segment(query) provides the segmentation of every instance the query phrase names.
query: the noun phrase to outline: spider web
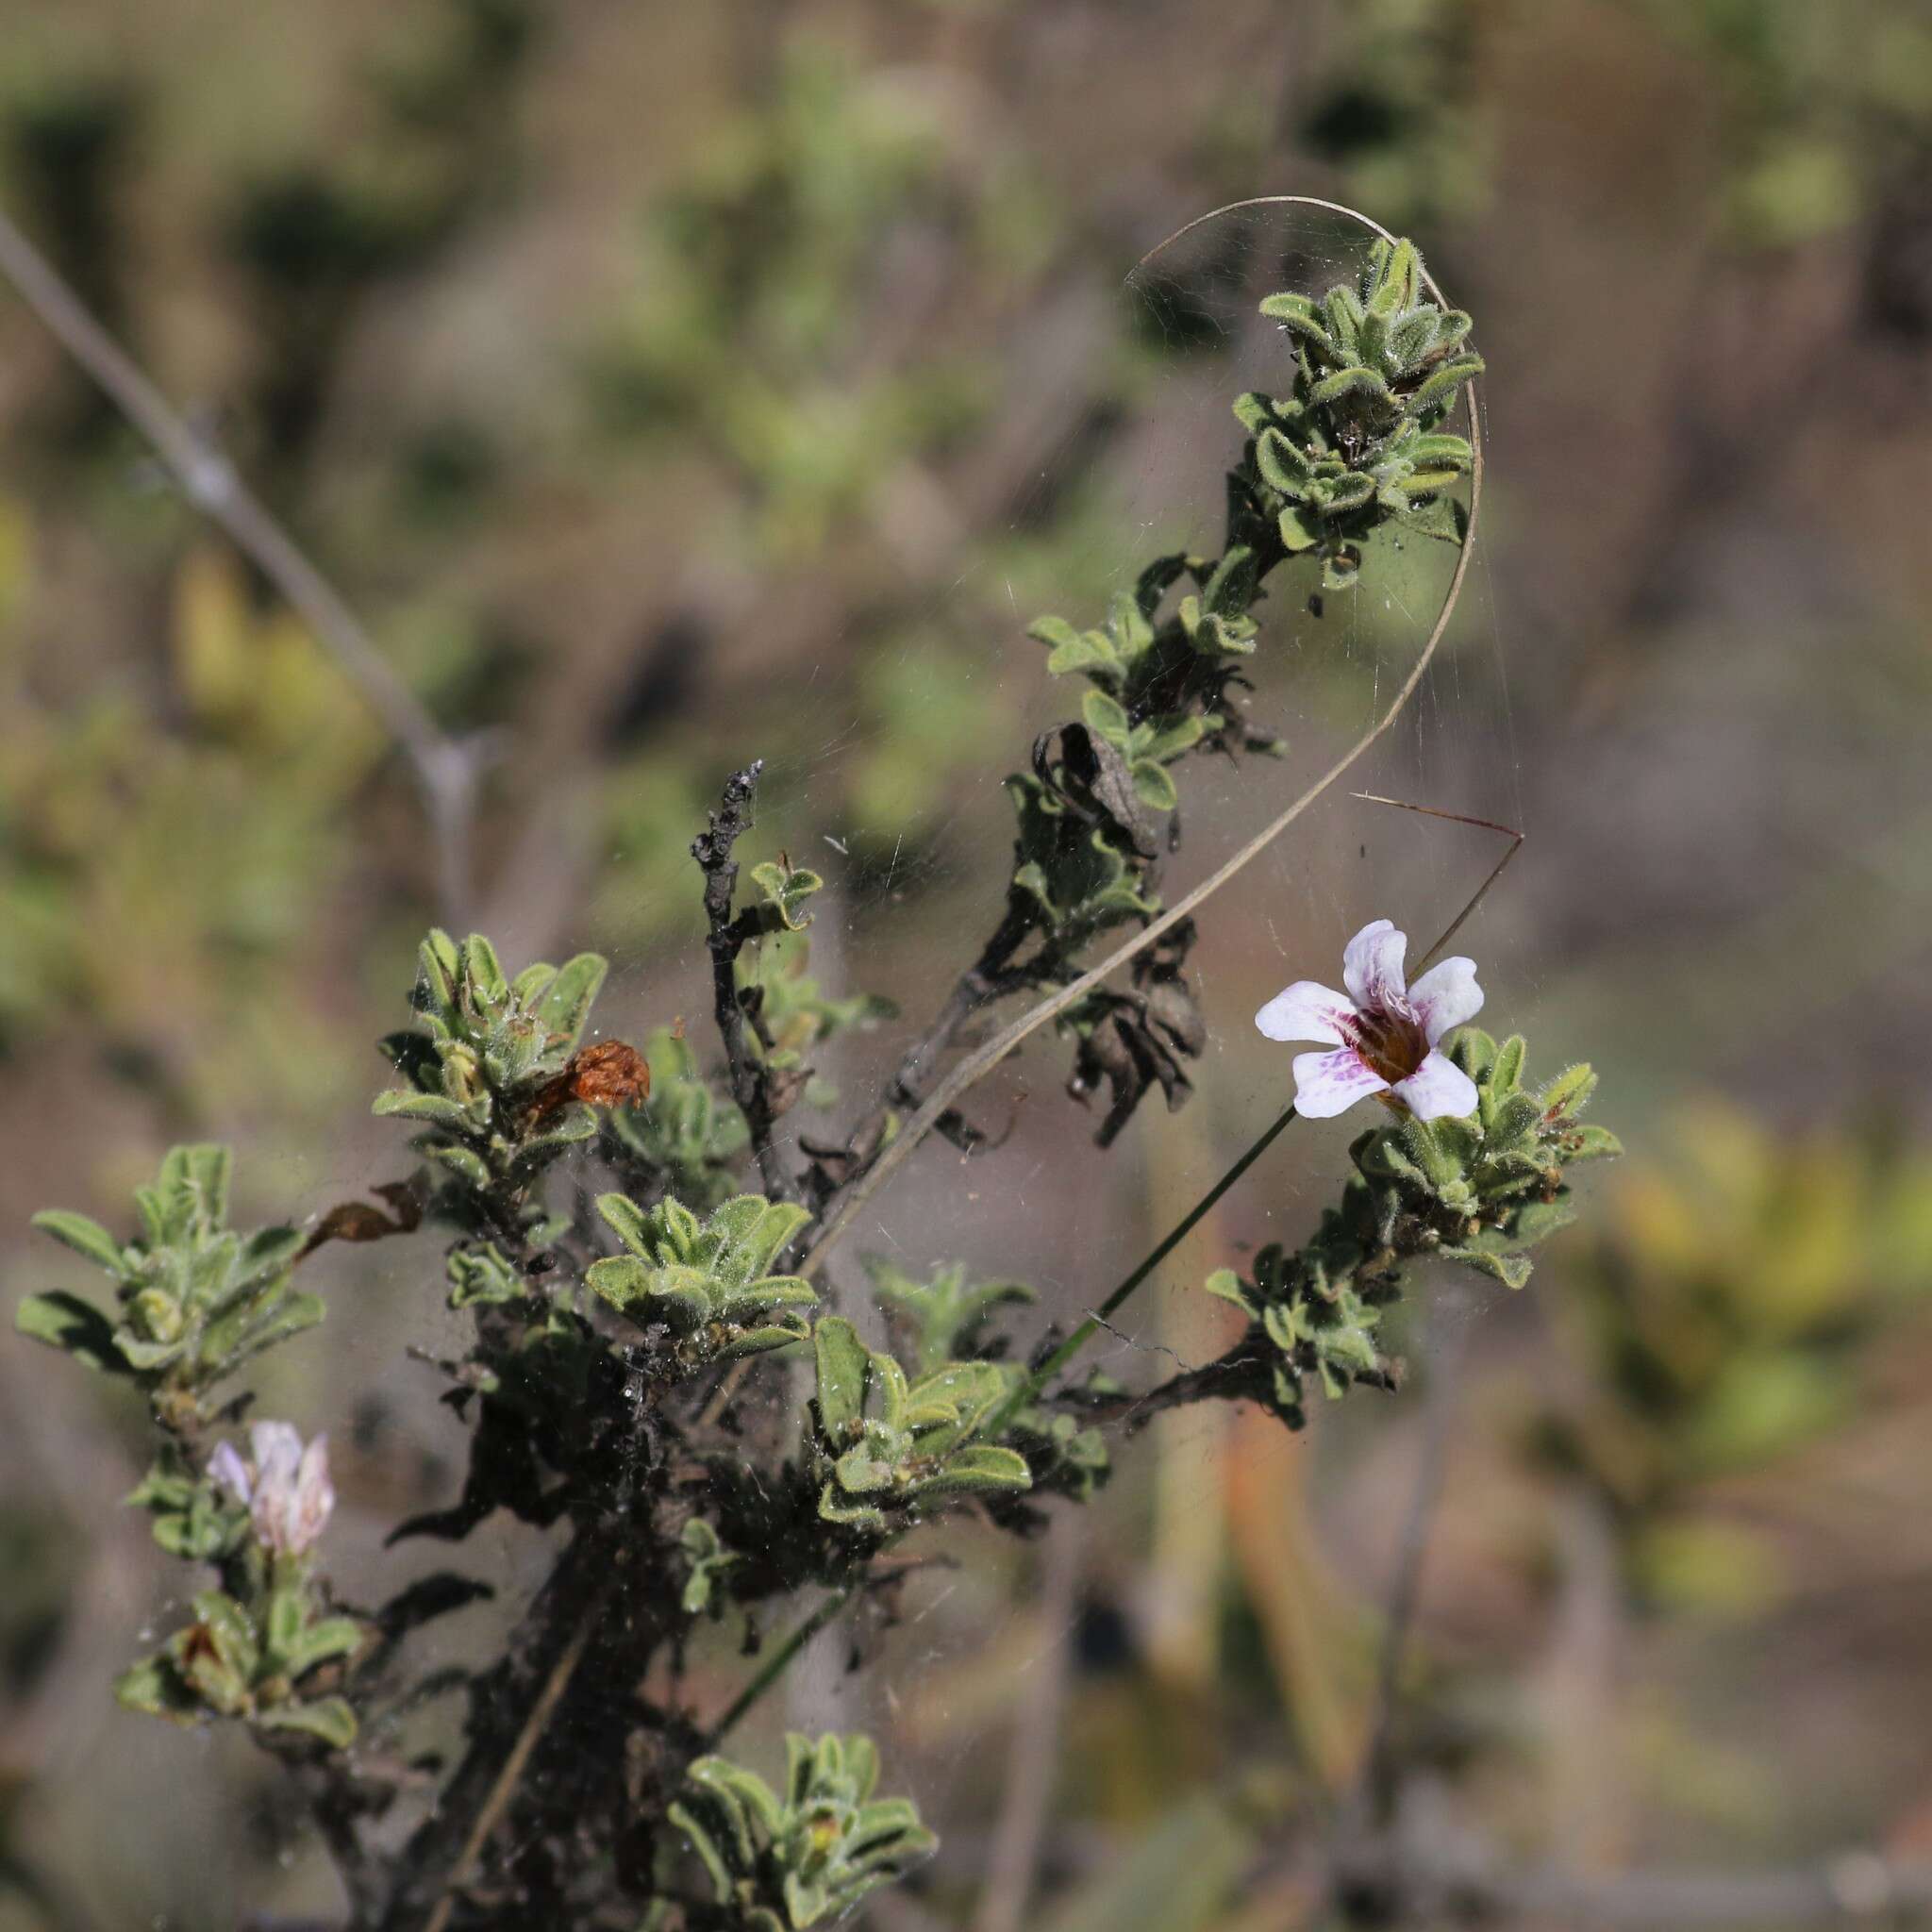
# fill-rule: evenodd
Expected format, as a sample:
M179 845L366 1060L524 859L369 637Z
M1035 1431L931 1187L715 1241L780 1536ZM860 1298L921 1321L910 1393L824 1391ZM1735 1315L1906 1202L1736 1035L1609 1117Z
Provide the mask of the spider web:
M987 533L898 646L908 658L966 645L972 690L994 694L1012 747L959 786L926 837L890 844L845 815L849 774L876 741L840 701L835 641L794 675L795 740L766 756L753 858L783 851L826 876L811 935L812 970L833 991L883 991L902 1012L875 1034L841 1037L823 1058L845 1099L831 1120L852 1121L997 919L1009 866L1009 822L994 789L1034 737L1077 708L1078 682L1050 678L1024 625L1047 610L1083 626L1158 554L1221 550L1224 473L1241 451L1231 403L1242 390L1285 388L1283 340L1256 305L1281 287L1319 292L1359 270L1372 236L1346 214L1268 202L1224 210L1157 249L1120 291L1118 323L1136 368L1132 405L1103 434L1081 423L1007 527ZM885 1254L917 1276L961 1259L976 1278L1020 1278L1038 1289L1041 1304L1014 1331L1024 1347L1041 1322L1076 1323L1280 1108L1291 1054L1257 1039L1251 1012L1288 978L1338 976L1341 942L1371 917L1394 917L1419 953L1461 907L1501 850L1494 836L1356 801L1363 790L1518 824L1521 799L1489 578L1479 562L1438 661L1395 730L1278 843L1203 909L1191 974L1211 1031L1190 1107L1170 1120L1153 1097L1111 1151L1091 1144L1096 1122L1062 1095L1069 1046L1043 1033L979 1085L966 1109L989 1143L969 1158L936 1139L866 1209L829 1273L841 1310L868 1325L859 1254ZM876 1731L902 1787L941 1829L966 1819L956 1877L980 1857L1014 1720L1068 1653L1090 1668L1113 1641L1144 1646L1167 1580L1149 1564L1145 1515L1163 1458L1204 1485L1229 1446L1225 1417L1193 1409L1114 1444L1117 1474L1082 1532L1086 1574L1071 1604L1042 1599L1043 1555L974 1529L930 1534L913 1547L948 1560L907 1585L896 1628L844 1622L815 1640L763 1724ZM1419 653L1450 581L1452 547L1379 540L1360 587L1310 603L1311 573L1283 566L1262 607L1250 719L1286 741L1284 761L1192 758L1181 770L1183 844L1162 881L1170 900L1223 859L1374 719ZM1215 1352L1218 1328L1201 1317L1200 1279L1269 1240L1299 1241L1339 1184L1356 1123L1302 1125L1268 1158L1087 1353L1087 1361L1136 1387ZM706 995L696 969L657 958L624 965L620 996L649 1011L704 1012ZM1277 1431L1263 1456L1274 1465L1350 1447L1366 1422L1318 1416L1310 1439ZM1510 975L1507 922L1482 908L1461 936L1491 977ZM1377 1524L1340 1559L1373 1581L1387 1571L1394 1524ZM1491 1318L1494 1298L1463 1292L1436 1312L1450 1326ZM1042 541L1073 591L1029 594ZM785 1121L780 1141L830 1137L823 1121ZM1072 1506L1055 1506L1053 1535L1069 1534ZM734 1747L757 1757L756 1725Z
M1077 714L1081 681L1051 678L1025 625L1050 611L1086 627L1154 556L1222 550L1225 473L1241 450L1235 396L1287 388L1284 339L1257 305L1276 289L1320 291L1360 270L1372 235L1344 213L1268 201L1223 210L1163 243L1126 279L1094 334L1091 353L1118 359L1120 402L1063 426L1019 500L958 538L958 566L936 588L814 638L745 701L744 736L715 774L762 758L756 827L737 855L745 865L783 854L824 876L810 929L810 972L829 995L884 994L900 1017L831 1041L816 1060L841 1097L779 1122L781 1152L843 1138L998 920L1011 866L1012 814L998 787L1042 731ZM1508 702L1486 572L1478 559L1441 653L1397 726L1276 843L1202 909L1190 975L1209 1029L1188 1107L1169 1116L1155 1092L1110 1150L1092 1144L1099 1119L1065 1096L1070 1043L1045 1030L978 1085L964 1108L987 1143L969 1158L936 1136L866 1208L826 1272L827 1299L883 1345L858 1257L884 1254L919 1278L958 1260L976 1278L1026 1281L1039 1304L1005 1324L1023 1351L1048 1322L1069 1328L1097 1303L1281 1108L1292 1053L1257 1038L1253 1010L1290 978L1338 978L1343 941L1370 918L1392 917L1421 953L1499 856L1494 835L1357 801L1361 791L1520 824ZM730 1748L769 1774L778 1760L777 1728L870 1730L881 1740L890 1789L912 1795L941 1836L943 1883L973 1882L990 1848L1015 1715L1075 1673L1158 1652L1199 1592L1174 1525L1191 1499L1208 1520L1234 1441L1225 1412L1192 1408L1112 1441L1115 1479L1084 1512L1077 1562L1056 1573L1041 1542L1022 1546L967 1521L914 1539L908 1552L943 1559L905 1584L894 1624L865 1609L821 1634ZM1261 606L1249 720L1283 740L1282 758L1193 757L1179 766L1181 844L1161 878L1170 902L1254 834L1377 717L1421 651L1451 579L1452 545L1377 538L1358 588L1315 599L1309 565L1281 566ZM1356 1123L1302 1124L1268 1156L1089 1349L1084 1362L1138 1388L1226 1346L1225 1310L1197 1291L1205 1274L1270 1241L1299 1241L1340 1185ZM695 868L686 868L652 945L584 936L615 955L598 1030L634 1040L677 1017L707 1064L718 1059ZM900 727L855 696L858 658L949 709L974 755L947 760L938 805L910 834L868 810L866 774ZM1311 1457L1353 1455L1388 1399L1366 1391L1306 1435L1241 1439L1254 1474L1285 1484ZM507 1612L529 1597L550 1561L543 1538L497 1517L463 1546L462 1568L494 1569ZM702 1724L750 1673L731 1615L695 1643L682 1690ZM424 1335L419 1260L379 1250L356 1263L364 1296L408 1293L408 1338L436 1354L461 1353L463 1317ZM407 1454L454 1494L467 1443L437 1409L407 1429ZM1518 978L1509 921L1484 906L1460 936L1492 986ZM1335 1539L1333 1560L1378 1590L1396 1531L1391 1520ZM489 1630L454 1638L418 1639L425 1664L488 1651ZM385 1365L383 1386L422 1416L421 1367ZM1453 1325L1497 1318L1496 1298L1465 1292L1438 1316ZM801 1414L808 1373L766 1375L773 1406ZM372 1371L393 1339L394 1317L367 1325L355 1345ZM994 344L1002 371L1023 384L1034 344ZM805 1601L762 1610L766 1641L809 1607ZM1049 1539L1070 1534L1074 1507L1054 1503ZM1062 1789L1053 1817L1079 1816L1081 1793ZM391 1557L369 1566L384 1591L400 1582ZM1224 1531L1196 1547L1227 1564ZM522 960L515 931L497 936L511 965Z

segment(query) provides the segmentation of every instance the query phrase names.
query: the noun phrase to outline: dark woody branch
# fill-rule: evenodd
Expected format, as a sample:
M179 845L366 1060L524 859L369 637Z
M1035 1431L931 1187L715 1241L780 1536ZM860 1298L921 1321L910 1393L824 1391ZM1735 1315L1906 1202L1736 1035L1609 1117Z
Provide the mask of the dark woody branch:
M765 1192L770 1198L798 1201L801 1190L787 1172L773 1137L775 1112L768 1075L751 1047L746 1009L735 971L741 949L763 929L755 914L734 911L734 896L740 868L733 852L738 841L752 826L756 789L764 762L760 758L727 778L718 809L708 815L708 828L693 841L691 851L706 878L703 897L712 971L714 1015L725 1054L732 1096L745 1119Z

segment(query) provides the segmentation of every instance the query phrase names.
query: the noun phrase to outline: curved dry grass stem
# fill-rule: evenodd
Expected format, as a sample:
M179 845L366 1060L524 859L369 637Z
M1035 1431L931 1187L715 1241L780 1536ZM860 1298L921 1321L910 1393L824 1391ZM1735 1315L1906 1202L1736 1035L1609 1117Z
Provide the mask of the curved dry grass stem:
M1064 988L1036 1005L956 1065L844 1201L803 1258L798 1273L808 1276L818 1269L869 1200L883 1187L964 1094L1034 1033L1068 1010L1191 914L1263 853L1387 733L1407 708L1434 658L1459 600L1474 552L1483 477L1483 447L1475 382L1469 383L1466 404L1472 456L1468 525L1444 598L1422 651L1386 709L1346 751L1277 816L1210 874L1131 939ZM1323 208L1349 217L1382 238L1393 241L1388 230L1359 211L1315 197L1275 195L1233 204L1191 222L1141 258L1136 273L1162 250L1205 222L1248 208L1289 204ZM1424 267L1424 278L1434 296L1448 306L1440 287Z

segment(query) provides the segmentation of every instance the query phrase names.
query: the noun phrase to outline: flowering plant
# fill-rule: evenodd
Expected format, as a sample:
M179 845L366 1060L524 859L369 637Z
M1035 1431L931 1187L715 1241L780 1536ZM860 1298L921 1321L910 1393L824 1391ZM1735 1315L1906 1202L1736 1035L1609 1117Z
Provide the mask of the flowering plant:
M1386 1096L1419 1120L1466 1117L1475 1111L1479 1100L1474 1084L1437 1045L1446 1034L1479 1013L1484 1003L1473 960L1459 956L1442 960L1407 988L1402 969L1407 938L1385 918L1364 926L1348 944L1342 963L1346 996L1314 981L1296 981L1266 1004L1256 1016L1256 1025L1270 1040L1327 1041L1331 1051L1298 1056L1294 1062L1296 1109L1307 1119L1334 1117L1371 1094Z
M326 1525L336 1499L329 1476L325 1437L318 1435L305 1448L297 1430L283 1422L258 1422L250 1430L251 1455L246 1460L226 1440L218 1445L208 1462L209 1479L249 1510L253 1531L261 1544L277 1557L300 1557L311 1550Z
M909 1799L879 1796L880 1753L867 1737L791 1738L781 1788L721 1748L814 1634L862 1600L890 1607L909 1571L892 1548L968 1511L1008 1534L1037 1536L1108 1479L1110 1426L1206 1399L1251 1401L1301 1428L1308 1391L1396 1385L1382 1313L1427 1262L1449 1261L1520 1287L1531 1250L1571 1214L1569 1167L1617 1146L1578 1116L1595 1082L1586 1066L1525 1088L1524 1045L1468 1026L1485 1002L1470 959L1453 957L1405 979L1406 936L1378 919L1348 943L1341 991L1297 980L1256 1016L1268 1038L1321 1044L1294 1060L1295 1104L1071 1335L1014 1333L1032 1291L949 1263L925 1279L873 1262L874 1323L831 1310L830 1259L858 1208L934 1130L976 1145L960 1096L1021 1038L1052 1022L1070 1042L1072 1095L1107 1094L1100 1141L1122 1134L1151 1092L1181 1107L1209 1024L1187 970L1198 906L1243 859L1172 906L1162 892L1189 761L1280 749L1246 714L1270 591L1346 592L1410 534L1467 541L1458 483L1478 474L1476 447L1442 426L1482 365L1409 242L1380 239L1352 282L1261 305L1285 335L1280 395L1246 394L1220 552L1156 556L1091 625L1039 619L1050 675L1078 681L1077 713L1043 735L1007 788L1016 817L1011 873L991 929L883 1089L838 1131L796 1123L835 1104L812 1068L827 1040L891 1017L880 999L824 994L807 971L817 874L782 858L739 876L760 767L735 773L696 841L718 1045L708 1059L672 1028L637 1050L591 1024L607 968L595 954L508 971L486 937L429 933L374 1112L408 1130L410 1174L302 1228L229 1229L227 1151L178 1147L138 1200L142 1230L126 1242L85 1217L52 1211L39 1224L108 1276L114 1310L62 1290L21 1304L20 1329L144 1395L156 1434L155 1463L136 1494L163 1550L210 1574L189 1623L120 1681L125 1705L185 1723L240 1722L294 1772L341 1868L355 1927L407 1932L532 1924L638 1924L658 1932L804 1932L914 1869L934 1842ZM437 1572L371 1607L339 1604L322 1564L335 1501L324 1438L261 1420L236 1444L251 1399L231 1377L323 1317L294 1272L328 1241L410 1241L429 1233L466 1344L438 1369L471 1436L461 1494L391 1536L458 1543L498 1513L556 1534L556 1566L500 1650L467 1667L423 1670L410 1636L488 1592L475 1577ZM1352 1143L1348 1178L1307 1241L1207 1280L1248 1323L1224 1357L1132 1392L1078 1368L1080 1352L1296 1113L1320 1120L1374 1094L1391 1116ZM685 1657L708 1622L727 1619L758 1657L722 1710L689 1687ZM453 1690L463 1697L461 1735L410 1754L418 1714ZM988 1044L966 1047L989 1010L1024 999L1024 1012ZM1432 639L1371 743L1426 670ZM1285 828L1346 760L1275 822Z

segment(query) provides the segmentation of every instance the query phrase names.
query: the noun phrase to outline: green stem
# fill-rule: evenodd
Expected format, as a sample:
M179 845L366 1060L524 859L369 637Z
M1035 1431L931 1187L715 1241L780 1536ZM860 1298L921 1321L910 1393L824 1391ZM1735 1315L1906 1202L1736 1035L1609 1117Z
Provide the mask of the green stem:
M761 1668L714 1726L707 1739L707 1749L714 1749L777 1680L806 1644L845 1609L859 1591L857 1580L830 1595L772 1649Z
M1058 1375L1122 1306L1191 1232L1297 1115L1291 1103L1264 1131L1181 1220L1091 1314L1081 1323L990 1415L974 1435L996 1441L1016 1414L1036 1400L1049 1382Z

